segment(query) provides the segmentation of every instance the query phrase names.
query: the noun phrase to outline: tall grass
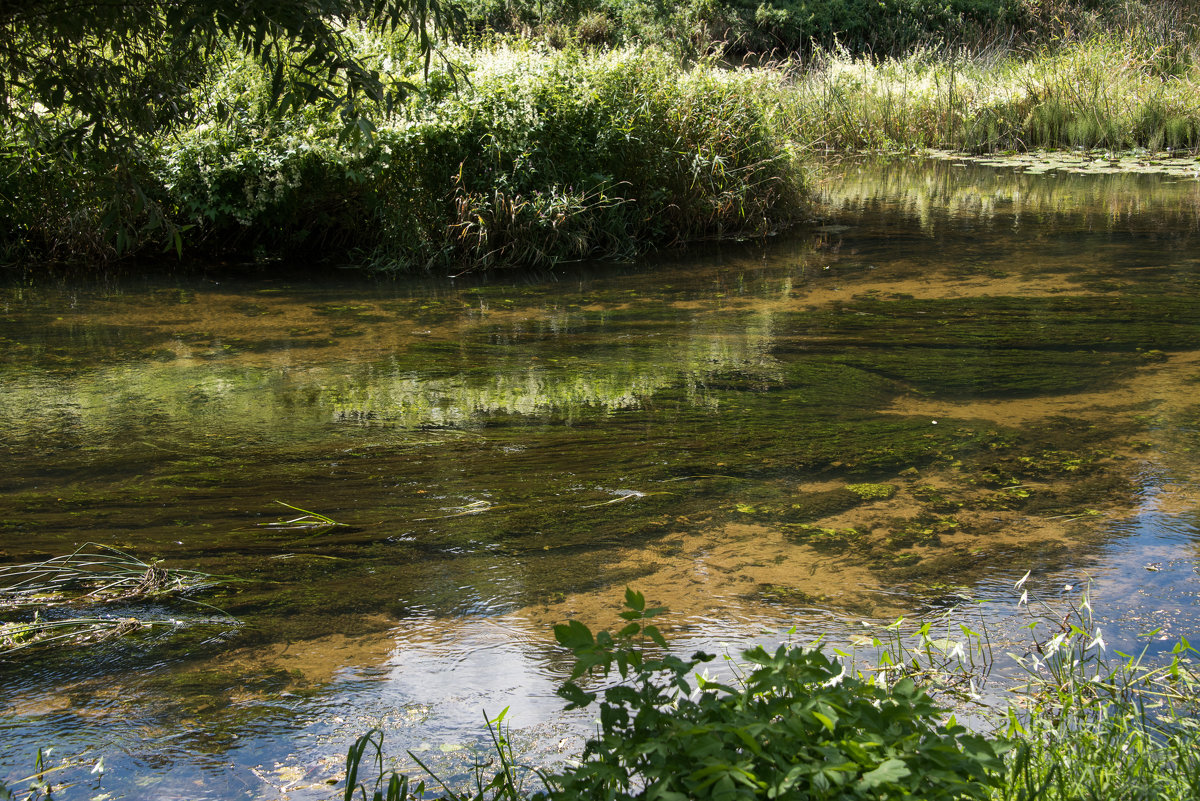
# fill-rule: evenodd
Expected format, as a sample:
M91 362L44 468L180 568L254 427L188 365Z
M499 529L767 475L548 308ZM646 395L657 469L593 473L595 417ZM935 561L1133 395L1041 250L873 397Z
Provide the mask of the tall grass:
M981 152L1044 148L1163 149L1200 149L1200 61L1177 59L1175 55L1143 42L1122 40L1109 33L1025 57L1012 52L979 55L941 50L920 50L903 57L876 61L837 51L822 51L798 75L789 108L799 128L814 145L836 150L942 148Z
M1198 653L1185 638L1178 640L1165 659L1147 660L1147 650L1134 654L1116 652L1110 656L1086 594L1079 605L1071 605L1044 640L1033 633L1033 651L1016 659L1026 672L1026 683L1019 689L1022 705L1009 707L1007 736L1016 743L998 799L1016 801L1035 798L1056 801L1109 798L1182 800L1200 798L1200 677L1194 661Z

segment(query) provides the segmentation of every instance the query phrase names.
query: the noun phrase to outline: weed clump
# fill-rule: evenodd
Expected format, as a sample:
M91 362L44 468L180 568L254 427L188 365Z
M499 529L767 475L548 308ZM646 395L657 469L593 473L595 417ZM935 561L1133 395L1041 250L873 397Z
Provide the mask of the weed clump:
M112 547L88 543L72 553L36 562L0 567L0 656L32 648L81 645L116 638L155 627L175 627L182 621L153 614L139 614L132 607L147 600L160 603L177 599L220 584L220 579L195 571L164 568L153 562L147 563Z

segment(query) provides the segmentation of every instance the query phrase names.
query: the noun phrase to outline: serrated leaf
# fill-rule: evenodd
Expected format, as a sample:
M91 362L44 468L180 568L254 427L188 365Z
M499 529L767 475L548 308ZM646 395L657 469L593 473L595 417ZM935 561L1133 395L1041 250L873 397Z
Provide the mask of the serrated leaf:
M573 682L566 682L557 690L557 694L569 702L567 710L586 707L592 703L596 697L596 693L589 693L584 691L577 685Z
M595 641L590 629L580 621L572 620L565 624L554 625L554 632L556 640L563 646L575 650L593 645Z
M643 633L658 645L664 649L668 647L665 638L657 627L652 625L644 626Z
M618 632L617 637L622 638L626 638L631 637L636 634L641 630L641 625L638 623L630 623Z

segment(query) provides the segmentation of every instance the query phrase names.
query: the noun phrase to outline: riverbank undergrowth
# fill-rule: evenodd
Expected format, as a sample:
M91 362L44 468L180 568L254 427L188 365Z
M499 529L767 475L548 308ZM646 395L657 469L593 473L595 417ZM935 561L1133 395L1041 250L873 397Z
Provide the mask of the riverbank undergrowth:
M977 152L1011 152L1042 148L1168 151L1174 155L1200 152L1200 35L1195 10L1169 1L1132 3L1005 0L822 5L820 15L800 1L717 7L696 0L673 9L632 3L537 4L483 1L469 3L457 44L444 42L432 73L417 47L399 36L347 27L355 62L414 89L401 106L347 118L319 105L275 105L276 82L258 62L233 48L208 63L183 120L123 155L116 173L86 153L42 152L18 129L0 130L0 265L161 260L163 248L199 261L252 262L271 272L306 264L449 274L513 267L550 268L574 260L630 258L647 251L711 239L759 237L806 218L807 155L817 151L953 149ZM75 121L69 110L43 114L38 125L70 132ZM886 43L869 32L891 30Z
M698 671L713 655L674 656L654 619L666 610L649 606L643 594L627 589L621 629L595 633L576 621L554 627L557 641L575 654L574 670L559 691L570 709L598 705L598 729L578 760L557 774L522 766L513 753L502 717L487 723L498 768L489 779L486 765L477 766L475 789L444 789L453 801L580 799L933 798L1060 801L1109 798L1191 799L1197 797L1200 768L1200 677L1193 662L1200 653L1182 638L1164 660L1108 651L1085 594L1081 604L1032 613L1023 654L1009 654L1024 673L1007 683L1010 700L1000 703L979 693L994 664L993 642L952 611L942 631L928 623L905 635L900 621L860 644L876 653L874 663L862 661L861 654L782 645L773 653L758 646L743 653L732 680L724 683ZM425 793L426 785L385 768L381 732L361 737L350 750L344 800L399 801ZM967 704L995 733L975 735L957 723L946 703ZM544 788L533 793L522 789L534 773ZM363 778L374 762L375 779Z

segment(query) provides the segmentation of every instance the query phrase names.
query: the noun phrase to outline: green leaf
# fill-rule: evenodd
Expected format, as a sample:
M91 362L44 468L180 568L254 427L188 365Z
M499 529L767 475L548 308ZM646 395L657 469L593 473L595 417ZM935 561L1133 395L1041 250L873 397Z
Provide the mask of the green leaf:
M566 682L558 689L557 694L569 702L566 708L568 710L587 707L596 699L596 693L589 693L584 691L577 685L573 682Z
M559 624L554 626L555 637L559 644L567 648L575 650L592 646L595 641L590 629L579 621L572 620L565 624Z
M641 612L645 609L646 600L643 594L627 587L625 591L625 605L634 611Z
M859 782L859 786L868 789L875 789L881 785L894 782L910 775L911 771L903 761L895 758L886 760L873 770L863 775Z
M618 638L628 638L637 634L641 629L641 625L638 623L630 623L619 631L617 635Z
M667 648L667 643L664 637L656 626L648 625L643 630L646 636L662 648Z

